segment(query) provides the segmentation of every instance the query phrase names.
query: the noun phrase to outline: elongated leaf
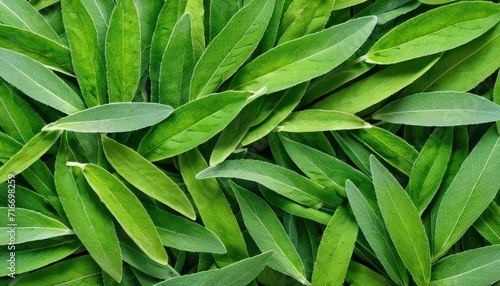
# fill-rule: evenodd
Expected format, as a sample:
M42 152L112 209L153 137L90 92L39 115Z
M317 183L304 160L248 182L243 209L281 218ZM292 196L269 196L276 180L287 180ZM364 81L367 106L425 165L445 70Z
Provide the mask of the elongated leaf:
M19 185L15 185L16 193L15 192L16 202L16 207L32 210L52 218L58 219L58 216L54 214L54 209L50 205L45 197L27 188L23 187ZM0 198L0 204L4 206L9 206L8 198L9 199L7 194L2 198ZM8 190L8 182L0 184L0 189L4 190Z
M68 114L84 109L84 105L77 94L57 76L51 71L40 63L28 57L6 49L0 48L0 65L3 67L0 70L0 77L7 81L32 98L56 109Z
M358 232L358 224L346 206L340 206L335 212L327 227L324 232L318 251L318 256L316 260L312 277L312 281L313 285L342 285L344 281L353 252Z
M263 54L240 69L231 82L230 88L242 90L258 90L266 85L269 93L270 93L291 87L323 74L336 67L352 55L365 41L373 29L376 22L376 17L364 17L341 24L324 30L280 45Z
M106 89L106 75L104 54L100 48L96 28L90 14L81 0L61 0L63 21L71 52L73 67L83 95L84 100L88 107L91 107L103 104L107 102Z
M446 191L438 209L436 220L434 243L434 257L437 258L444 254L465 232L474 222L488 206L497 193L500 187L500 181L496 179L500 171L500 164L498 164L500 156L500 138L494 128L491 128L481 139L461 166L453 181Z
M186 3L185 12L190 14L192 17L192 25L193 45L195 54L201 54L205 49L205 34L204 36L205 29L204 24L205 14L208 14L208 11L205 11L204 2L203 0L187 0Z
M198 180L195 178L196 174L208 167L208 165L199 151L196 148L184 153L179 156L179 165L182 176L187 187L193 199L202 220L207 229L215 233L221 239L227 251L226 254L213 255L219 266L225 266L231 264L248 257L246 246L238 224L229 204L216 179Z
M260 198L235 184L230 182L231 187L235 193L242 212L244 222L250 234L260 250L264 252L272 250L273 254L268 264L272 268L280 272L293 277L303 284L309 284L305 276L304 267L302 262L297 252L286 233L282 225L270 207Z
M239 10L219 34L213 40L201 57L196 66L192 77L190 97L193 99L212 93L226 80L237 71L240 66L248 59L257 46L265 31L273 12L275 0L253 1Z
M75 285L100 285L102 282L102 270L93 260L90 256L86 255L80 256L59 262L50 266L17 278L11 282L16 285L68 285L72 283Z
M372 126L358 117L349 113L331 110L310 109L310 110L299 111L290 114L280 125L276 127L276 131L297 132L313 132L333 130L342 130L351 129L368 128Z
M364 174L368 176L370 175L370 170L369 156L372 154L371 151L360 142L355 139L350 135L346 132L336 132L332 132L332 133L342 150L360 171Z
M111 0L103 0L99 1L91 0L81 0L82 4L84 5L90 16L94 24L97 36L100 49L104 51L105 49L105 40L109 24L110 26L110 19L114 7L115 1Z
M391 240L390 236L385 224L379 207L377 203L375 191L373 186L365 187L362 193L350 180L346 180L346 191L352 210L361 229L366 239L388 274L390 278L399 285L409 285L409 279L408 273L394 245Z
M354 261L351 261L345 278L346 282L350 283L350 285L361 285L382 286L392 284L388 279L371 269L365 266Z
M493 98L493 102L500 105L500 77L497 77L497 79L494 87ZM500 136L500 121L497 121L496 125L497 127L497 132Z
M87 181L118 222L137 245L152 259L161 264L167 264L167 257L162 245L158 234L151 219L138 199L121 181L101 167L93 164L82 164L71 162L68 165L81 168Z
M397 181L385 167L372 156L371 159L371 169L373 177L373 181L379 206L389 234L404 264L412 275L413 278L418 285L426 285L429 283L431 271L430 248L425 231L417 210L410 198Z
M405 124L423 126L452 126L478 124L500 120L500 106L482 97L467 93L451 92L431 92L429 93L422 93L409 96L391 102L380 110L373 114L373 118L393 123Z
M209 19L209 42L211 42L223 29L228 23L233 16L237 13L240 8L240 1L234 0L210 0L210 4Z
M141 72L141 45L139 16L133 0L120 0L116 6L111 16L109 27L106 38L106 57L107 79L109 102L129 102L133 99L138 88Z
M169 116L173 110L170 106L153 103L111 103L83 110L60 119L59 120L44 127L44 130L66 130L78 132L124 132L131 131L147 127L156 124Z
M2 0L0 3L0 16L1 14L0 22L7 25L18 27L18 28L28 30L57 42L61 44L61 40L54 30L47 22L27 1L9 0Z
M328 96L319 102L314 104L312 108L321 109L329 109L353 113L359 112L387 98L408 85L421 76L434 65L439 58L439 55L436 55L401 63L396 65L392 65L373 75L357 82Z
M153 127L146 135L141 142L138 152L150 161L156 161L174 156L191 149L205 142L214 136L230 123L237 115L245 105L251 93L243 92L228 91L222 93L210 95L190 102L176 109L168 119Z
M213 178L217 177L236 178L254 181L263 185L282 195L306 206L316 208L321 206L323 201L335 205L339 203L332 195L333 190L329 190L289 169L284 168L280 166L261 161L248 160L237 160L225 161L215 166L205 169L197 175L197 179Z
M49 132L47 131L42 131L36 135L28 142L3 165L0 169L0 182L5 182L10 174L16 175L23 171L31 165L36 161L52 147L55 143L59 137L62 131Z
M51 39L46 38L31 31L22 29L13 26L1 25L0 23L0 47L15 51L28 56L38 61L51 69L70 75L74 72L71 63L71 55L69 49L58 42Z
M194 220L196 217L193 207L188 199L181 189L161 170L133 150L103 135L102 139L103 149L107 159L113 167L124 179L149 196L165 204L184 215Z
M194 252L204 252L220 254L226 253L226 250L221 240L211 231L195 223L178 216L174 215L162 210L154 208L149 208L148 211L157 229L163 244L167 246L182 250Z
M483 212L479 218L474 224L475 229L488 241L492 244L500 244L500 208L494 201L490 203L487 209Z
M384 129L376 127L371 127L373 128L355 130L352 134L362 143L386 161L407 175L409 175L416 159L418 158L418 153L414 147L401 138Z
M500 274L498 270L500 266L500 245L489 246L483 247L449 256L439 261L433 265L433 269L432 280L430 285L434 286L445 285L491 285L500 280Z
M408 186L408 193L418 210L420 214L424 211L427 206L431 201L438 190L442 180L445 174L452 151L453 137L453 129L449 128L445 129L436 128L424 146L415 162L410 174L410 178Z
M269 251L256 256L244 259L228 266L218 269L210 270L184 276L172 278L163 282L156 284L158 286L166 285L171 286L209 285L223 285L230 286L247 285L262 271L272 256L272 252Z
M364 2L367 0L336 0L335 4L334 5L334 10L338 10L350 7Z
M117 281L120 281L122 276L122 260L120 248L112 217L96 195L85 182L85 178L80 169L66 166L67 161L76 161L74 152L78 150L71 149L70 145L75 147L75 140L66 132L56 158L55 177L57 192L62 205L74 231L89 253L104 271Z
M35 211L19 208L0 207L0 213L2 216L0 230L0 245L7 245L12 241L12 237L16 237L14 240L15 244L19 244L32 241L41 240L53 237L71 235L75 233L72 230L59 221Z
M259 54L263 53L274 47L277 36L278 31L284 9L285 4L285 0L276 0L273 13L267 28L265 31L258 49Z
M483 34L499 22L500 9L500 5L487 2L460 2L454 4L446 5L421 14L398 26L392 30L379 40L371 49L368 53L368 61L374 63L389 64L403 61L448 50L464 44ZM451 17L448 15L460 15L460 17ZM462 32L467 29L467 33ZM418 25L418 29L414 28Z

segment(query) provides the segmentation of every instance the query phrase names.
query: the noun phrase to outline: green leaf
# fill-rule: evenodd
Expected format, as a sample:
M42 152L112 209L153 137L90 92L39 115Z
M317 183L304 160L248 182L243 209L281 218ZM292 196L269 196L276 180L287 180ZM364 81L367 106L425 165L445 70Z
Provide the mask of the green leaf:
M187 188L193 199L202 220L207 229L216 234L224 244L228 253L214 255L215 260L219 266L225 266L231 264L248 257L246 246L240 228L229 204L216 179L198 180L195 178L196 174L208 167L208 166L201 153L196 148L179 155L179 165L181 173Z
M315 132L333 130L344 130L364 128L372 127L362 119L349 113L332 110L308 109L310 110L299 111L291 113L287 118L276 127L276 131L283 132L283 131L290 132Z
M133 99L138 88L141 72L141 45L139 16L133 0L120 0L115 7L111 16L106 38L105 52L106 54L107 80L109 102L129 102Z
M99 47L103 52L105 49L105 40L108 27L110 23L110 19L113 9L115 6L115 1L111 0L103 0L99 1L89 0L81 0L82 4L84 5L90 16L94 24L98 40Z
M347 156L362 173L369 176L370 174L369 168L370 170L369 156L372 154L371 151L360 142L352 137L351 135L346 132L338 131L333 131L332 134L340 146L342 150Z
M0 169L0 182L5 182L10 174L16 175L23 171L30 166L36 161L55 144L60 135L62 131L49 132L47 131L42 131L36 135L28 142L3 165Z
M228 23L233 16L237 13L240 8L240 1L236 0L210 0L209 5L210 10L209 13L209 42L211 42L223 29Z
M59 218L55 215L54 210L49 203L46 198L39 194L27 188L23 187L19 185L15 185L16 193L15 191L16 203L16 207L32 210L52 218L57 219ZM4 206L8 206L9 202L8 203L9 195L4 195L2 199L0 196L0 204ZM0 190L8 190L8 182L0 184Z
M358 4L365 2L367 0L336 0L334 4L333 10L339 10L357 5Z
M64 73L69 75L73 75L73 69L71 63L71 57L70 50L58 42L35 33L31 31L18 28L14 26L9 26L0 24L0 47L8 49L28 56L38 61L53 70Z
M276 0L273 13L268 25L266 31L265 31L258 49L259 54L263 53L274 47L277 37L279 26L281 22L282 14L284 10L285 0Z
M500 208L494 201L490 203L487 209L483 212L479 218L474 224L475 229L488 241L492 244L500 244Z
M378 20L378 25L383 25L394 19L411 11L419 7L421 3L417 1L405 0L386 0L382 1L378 1L375 3L371 4L360 12L356 13L356 17L371 15L376 15Z
M122 258L118 239L112 217L96 195L87 184L81 170L77 168L71 168L66 165L67 161L76 161L75 153L78 149L74 150L69 146L76 146L75 138L68 133L65 133L56 158L55 172L54 177L59 198L70 223L74 231L89 253L104 271L117 281L120 281L122 277Z
M371 127L373 128L354 130L352 133L358 140L383 159L390 164L407 175L409 175L418 156L416 149L403 139L384 129L376 127Z
M500 106L482 97L470 93L448 92L431 92L412 95L391 102L373 114L373 118L393 123L423 126L455 126L485 123L500 120Z
M497 79L494 87L493 98L493 102L494 102L499 105L500 105L500 77L497 77ZM500 121L497 121L496 125L497 127L497 131L500 136Z
M0 207L0 213L2 216L0 230L0 245L6 245L11 244L12 237L15 237L14 244L19 244L32 241L41 240L49 238L69 235L73 235L75 233L61 222L36 211L20 208Z
M163 245L181 250L193 252L205 252L209 253L222 254L226 253L226 248L220 239L213 232L198 224L156 208L148 208L147 210L151 217L156 227Z
M304 177L293 171L280 166L261 161L245 159L247 160L235 160L225 161L215 166L205 169L196 176L199 179L214 178L218 177L229 178L236 178L253 181L261 184L284 196L308 207L317 208L321 207L323 201L334 205L338 205L336 198L332 198L331 190L326 189L322 186Z
M433 66L439 58L439 55L432 56L401 63L387 67L380 71L366 78L356 82L328 96L324 99L313 105L312 108L334 110L342 111L354 114L374 105L388 98L414 81L421 76Z
M207 48L196 65L191 83L191 88L190 95L192 99L209 94L217 90L220 85L236 72L241 65L248 59L257 46L264 33L272 15L275 2L275 0L264 0L251 2L236 13L220 33L213 40Z
M375 191L372 185L363 188L363 192L358 188L348 179L346 182L346 191L349 202L356 219L366 239L391 279L399 285L409 285L409 280L408 273L393 243L385 224L379 207L377 203Z
M326 73L334 68L350 57L366 40L375 26L376 17L364 17L341 24L324 30L280 45L263 54L240 69L231 82L230 88L242 90L258 90L266 85L269 93L274 92L291 87Z
M494 128L490 128L481 139L463 163L451 184L446 191L442 200L439 205L436 220L434 243L434 258L439 257L446 253L449 248L459 239L489 205L497 193L500 187L500 180L496 179L500 171L500 138Z
M71 52L73 67L85 101L88 107L98 106L107 102L106 89L106 74L104 54L100 48L96 28L90 14L81 0L61 0L63 21Z
M452 151L453 139L453 128L436 128L431 135L422 149L414 164L410 174L410 178L407 191L413 202L417 208L421 215L437 192L441 184L443 178L445 174Z
M150 161L157 161L180 154L197 146L207 141L218 133L228 125L237 115L242 110L251 94L247 92L226 91L222 93L214 94L197 99L177 108L168 119L150 129L141 142L138 152Z
M272 250L273 254L268 264L272 268L280 272L293 277L303 284L309 284L305 275L303 264L297 252L286 233L284 228L271 208L260 198L230 181L231 187L235 194L241 209L244 222L250 234L260 250L264 252Z
M70 114L85 108L83 103L77 94L63 81L51 71L40 63L24 55L6 49L0 48L0 65L3 67L0 70L0 77L14 86L32 98L67 114Z
M419 15L399 25L381 38L371 49L367 54L369 62L383 64L391 64L448 50L464 44L478 37L483 34L499 22L500 10L500 5L488 2L478 2L461 2L443 6L429 11ZM460 15L459 17L449 15Z
M492 245L471 250L448 256L433 265L433 269L432 280L430 285L434 286L451 285L457 286L462 285L491 285L500 280L500 273L498 270L500 266L500 245Z
M391 281L386 278L370 268L363 265L355 262L356 261L351 261L345 279L346 282L350 283L350 285L361 285L380 286L391 285Z
M79 256L71 259L65 260L26 275L19 276L11 282L14 285L66 285L102 285L102 270L93 260L90 256L85 255L83 256Z
M135 187L149 196L163 203L194 221L196 217L195 212L190 202L184 193L171 178L166 175L163 171L151 163L133 150L103 135L102 140L103 150L109 162L118 173L126 180Z
M68 162L68 166L73 166L81 168L86 179L92 188L97 194L101 200L125 231L140 248L144 252L155 261L161 264L167 264L167 256L163 247L157 231L151 219L141 203L133 193L117 178L101 167L93 164L84 164Z
M173 286L207 285L221 285L230 286L247 285L252 282L264 268L272 255L272 251L269 251L253 257L244 259L228 266L219 269L215 269L173 278L156 284L158 286L164 285Z
M371 155L371 168L378 204L390 236L404 264L412 275L417 285L428 285L431 273L430 247L425 230L416 208L407 194L388 170Z
M318 250L318 256L315 263L312 278L312 285L341 285L343 284L354 249L358 231L358 225L355 219L346 206L339 206L336 210L324 232Z
M456 1L457 0L418 0L421 2L425 4L431 5L435 5L444 4Z
M135 102L133 103L112 103L93 107L70 115L62 118L44 127L44 130L65 130L79 132L124 132L131 131L147 127L158 123L166 118L171 114L173 109L169 106L155 103L141 103Z

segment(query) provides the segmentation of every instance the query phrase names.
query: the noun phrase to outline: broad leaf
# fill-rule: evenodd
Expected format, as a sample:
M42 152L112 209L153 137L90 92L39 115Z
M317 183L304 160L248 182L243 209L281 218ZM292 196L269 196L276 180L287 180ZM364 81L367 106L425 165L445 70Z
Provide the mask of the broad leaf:
M365 128L371 127L371 125L365 122L365 121L358 117L349 113L332 110L308 109L310 110L299 111L291 113L280 125L276 127L276 131L283 132L281 131L292 132L313 132L335 130L341 130Z

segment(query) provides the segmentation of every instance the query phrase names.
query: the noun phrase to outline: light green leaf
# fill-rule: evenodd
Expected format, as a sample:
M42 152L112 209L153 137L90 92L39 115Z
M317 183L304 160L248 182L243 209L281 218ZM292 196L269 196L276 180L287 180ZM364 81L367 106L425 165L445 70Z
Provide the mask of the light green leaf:
M147 210L151 217L156 227L163 245L181 250L193 252L205 252L209 253L222 254L226 253L226 248L220 239L213 232L198 224L156 208L148 208Z
M199 180L195 178L196 174L208 167L208 165L200 152L196 148L179 155L179 165L182 176L187 187L193 199L202 220L207 229L216 234L224 244L227 254L217 254L213 256L219 266L226 266L248 257L246 246L240 228L228 202L216 179Z
M444 4L456 1L457 0L418 0L421 2L425 4L431 5L435 5Z
M93 164L84 164L68 162L68 166L73 166L81 168L86 179L92 188L97 194L101 200L125 231L140 248L143 251L152 259L161 264L167 264L167 256L163 247L157 231L151 219L142 205L135 195L117 178L101 167Z
M53 70L64 73L69 75L73 75L73 69L71 63L71 57L70 50L58 42L27 30L21 29L14 26L11 26L0 24L0 47L8 49L28 56L38 61Z
M233 16L237 13L240 8L240 1L236 0L210 0L209 5L210 9L209 14L209 43L219 34L228 23Z
M37 10L39 11L54 4L59 2L61 0L29 0L28 2Z
M185 12L190 14L192 17L192 24L193 46L196 54L201 54L205 49L205 34L204 36L205 28L204 26L205 14L204 0L182 0L186 2Z
M103 52L105 48L105 40L108 27L110 23L110 19L113 9L115 6L115 1L111 0L102 0L98 1L94 0L80 0L83 4L88 12L94 24L98 39L99 47Z
M497 77L497 79L494 87L493 96L493 102L494 102L498 105L500 105L500 77ZM500 120L496 123L497 128L497 132L500 136Z
M371 49L367 54L369 62L383 64L391 64L448 50L464 44L478 37L483 34L499 22L500 17L500 5L488 2L461 2L443 6L421 14L399 25L381 38ZM449 15L460 15L459 17ZM418 30L414 28L418 26Z
M65 133L56 158L55 171L54 177L59 198L70 223L78 237L89 253L104 271L117 281L120 281L122 277L122 258L118 239L113 221L113 218L99 199L86 183L85 178L80 169L66 166L67 161L76 161L75 153L79 149L73 150L71 146L77 146L76 141L70 133Z
M71 285L69 284L78 285L102 285L102 269L95 263L91 257L87 255L85 255L65 260L26 275L19 276L14 280L12 280L11 285L21 286L28 285Z
M139 18L138 12L133 0L120 0L115 7L111 16L106 38L105 52L107 72L107 81L109 102L129 102L133 99L138 88L141 72L141 42Z
M374 286L383 286L390 285L391 281L386 278L370 268L358 263L354 261L351 261L345 279L346 282L350 283L350 285L355 286L367 285Z
M452 151L453 139L453 128L436 128L427 141L416 160L410 174L410 178L407 191L410 197L417 208L421 215L437 192L441 184L443 178L445 174Z
M393 123L423 126L455 126L485 123L500 120L500 106L482 97L470 93L450 92L431 92L412 95L391 102L373 114L373 118Z
M44 127L44 130L66 130L78 132L124 132L131 131L147 127L158 123L166 118L171 114L173 109L169 106L155 103L141 103L135 102L133 103L112 103L93 107L70 115L62 118Z
M407 194L388 170L373 156L371 156L371 168L378 204L390 236L404 264L412 275L417 285L428 285L431 273L430 247L425 230L416 208Z
M379 207L377 203L374 187L369 185L362 188L361 192L350 180L346 180L346 190L348 199L353 212L359 225L365 237L376 256L380 261L391 279L399 285L409 285L409 279L408 273L394 245L391 240L390 236L385 224Z
M497 178L500 171L500 138L493 126L481 139L463 163L451 184L446 191L438 209L436 220L434 242L434 257L437 258L445 254L450 247L459 239L489 205L497 193L500 188L500 182Z
M491 285L500 280L500 273L498 270L500 267L500 245L492 245L459 253L454 255L448 256L434 264L432 277L431 286L438 286L451 285L456 286L479 285Z
M7 246L10 242L12 237L15 237L14 244L19 244L32 241L41 240L49 238L69 235L73 235L75 233L61 222L36 211L20 208L0 207L0 215L2 215L0 229L0 245Z
M15 192L16 202L16 207L32 210L52 218L58 219L58 216L54 214L54 209L51 207L46 198L36 192L33 191L18 184L19 185L15 185L16 193ZM8 203L9 196L4 194L3 198L0 196L0 204L3 206L8 206L9 202ZM8 182L0 184L0 190L8 190Z
M417 1L405 0L385 0L383 1L378 1L370 5L361 11L356 13L356 17L360 17L370 15L376 15L378 20L378 25L383 25L390 21L419 7L421 3Z
M346 206L339 206L336 210L324 232L320 243L312 277L312 285L343 285L354 248L358 232L358 225L355 219Z
M271 251L252 257L247 258L225 267L218 269L209 270L170 279L155 285L160 286L165 285L172 286L210 285L219 285L232 286L247 285L252 282L264 268L272 255Z
M118 173L126 180L135 187L149 196L163 203L194 221L196 217L195 212L190 202L184 193L171 178L166 175L163 171L148 161L132 149L115 141L103 135L102 140L103 150L109 162Z
M47 131L42 131L36 135L31 139L0 168L0 182L5 182L10 174L16 175L23 171L30 166L36 161L52 147L55 143L59 137L62 131L49 132Z
M85 101L88 107L98 106L107 102L106 89L106 74L104 54L99 45L96 28L89 12L81 0L61 0L63 21L71 52L73 67Z
M235 194L239 204L246 227L255 242L262 252L273 250L273 255L268 264L268 266L280 272L293 277L303 284L309 284L305 275L303 264L297 252L273 210L260 198L230 181L231 187Z
M176 109L168 119L150 129L141 142L138 152L150 161L157 161L174 156L191 149L207 141L218 133L230 123L244 107L251 93L245 92L228 91L222 93L214 94L192 101Z
M334 5L333 10L339 10L357 5L358 4L365 2L367 0L336 0L335 4Z
M376 17L364 17L341 24L324 30L280 45L263 54L240 69L231 82L230 88L242 90L257 90L267 85L268 93L271 93L294 86L330 71L347 59L363 44L370 34L376 23Z
M275 46L276 38L277 40L277 35L283 12L285 4L285 0L276 0L273 13L267 28L263 36L258 48L258 53L260 54L265 52Z
M0 76L6 81L13 85L32 98L67 114L73 113L84 108L84 104L76 93L63 81L51 71L40 63L26 56L6 49L0 48L0 65L3 67L0 70Z
M326 202L334 205L338 205L338 201L332 195L333 190L329 190L318 184L304 177L293 171L280 166L261 161L245 159L247 160L235 160L225 161L215 166L205 169L196 176L199 179L214 178L219 177L244 179L259 183L288 198L309 207L318 208L322 206L322 202Z
M333 131L332 134L340 146L342 150L347 156L362 173L368 176L370 175L370 170L369 156L372 154L371 151L360 142L352 137L347 131Z
M191 88L190 95L192 99L209 94L217 90L220 85L236 72L241 65L248 59L257 46L264 33L272 15L275 2L275 0L265 0L261 1L253 1L239 10L219 34L213 40L207 48L196 65L191 83Z
M479 218L474 224L475 229L488 241L492 244L500 244L500 208L494 201L490 203L487 209L483 212Z
M390 66L366 78L356 82L328 96L324 99L313 105L312 108L334 110L342 111L354 114L374 105L389 97L410 84L422 75L434 65L439 58L439 54Z
M370 128L371 126L362 119L349 113L332 110L308 109L308 110L293 112L282 122L276 127L276 131L281 132L285 131L288 132L314 132L334 130L344 130L364 128Z

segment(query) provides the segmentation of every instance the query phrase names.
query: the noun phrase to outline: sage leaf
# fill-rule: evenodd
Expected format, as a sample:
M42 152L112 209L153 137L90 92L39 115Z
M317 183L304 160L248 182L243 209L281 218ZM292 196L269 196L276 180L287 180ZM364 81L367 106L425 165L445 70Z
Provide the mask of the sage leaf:
M62 118L44 127L44 130L65 130L79 132L91 132L96 133L101 132L124 132L131 131L147 127L156 124L169 116L173 110L170 106L153 103L139 103L111 103L87 109L81 111Z
M354 261L351 261L345 279L346 282L351 283L351 285L363 285L382 286L391 284L391 282L385 277L376 272L370 268L363 265Z
M209 11L209 42L211 42L223 29L228 23L233 16L237 13L240 8L240 1L230 0L231 1L219 0L210 0Z
M375 113L372 118L394 123L423 126L455 126L485 123L500 120L500 106L482 97L470 93L448 92L432 92L428 93L422 93L409 96L391 102Z
M492 244L500 244L500 208L494 201L490 203L487 209L483 212L479 218L474 224L475 229L488 241Z
M330 110L308 109L310 110L299 111L291 113L280 125L276 127L276 131L283 132L283 131L290 132L313 132L335 130L340 130L364 128L368 128L372 126L358 117L349 113L338 111Z

